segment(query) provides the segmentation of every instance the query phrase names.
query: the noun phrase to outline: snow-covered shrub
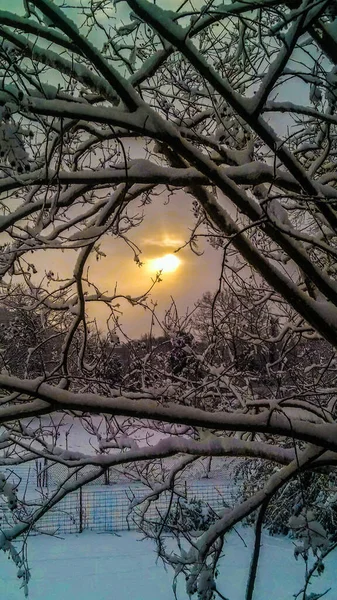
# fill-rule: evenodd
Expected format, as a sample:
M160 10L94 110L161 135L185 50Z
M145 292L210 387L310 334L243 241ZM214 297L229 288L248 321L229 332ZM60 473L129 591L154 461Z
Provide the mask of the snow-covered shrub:
M189 596L197 595L198 600L213 600L214 596L215 585L214 574L213 569L204 564L200 567L199 565L195 565L191 573L186 580L186 591Z
M193 498L190 500L179 500L172 509L166 522L166 529L178 530L183 532L200 531L205 531L216 519L216 513L204 502L201 499Z
M291 480L280 489L270 501L264 517L264 525L271 535L288 535L290 531L289 520L293 514L299 514L302 509L308 509L313 510L319 521L327 532L332 541L337 541L337 495L335 490L337 474L334 469L327 472L306 472ZM237 468L236 477L242 497L246 499L263 486L269 475L275 471L275 467L271 463L267 464L260 461L246 461ZM247 520L247 524L252 524L256 518L253 514Z
M194 366L194 359L193 354L191 349L191 345L193 341L193 336L190 334L182 331L177 333L171 337L171 351L169 357L169 361L171 369L174 375L186 374L189 369Z
M303 509L300 514L291 516L288 523L290 528L298 541L295 546L295 555L296 559L300 554L307 560L310 549L315 556L317 556L328 548L330 544L327 533L312 511L307 509Z

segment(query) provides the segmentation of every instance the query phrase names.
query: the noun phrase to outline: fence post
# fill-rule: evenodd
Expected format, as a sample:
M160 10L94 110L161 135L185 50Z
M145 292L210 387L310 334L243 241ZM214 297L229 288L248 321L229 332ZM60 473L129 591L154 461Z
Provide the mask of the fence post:
M36 484L39 489L41 486L41 467L39 459L37 459L35 460L36 478ZM28 479L30 474L28 470Z
M110 484L109 473L109 468L104 471L104 485L108 485Z
M43 466L43 486L47 488L50 486L48 486L49 482L49 475L48 464L48 460L45 456Z
M83 502L82 491L82 487L80 487L79 490L79 533L82 533L83 531Z

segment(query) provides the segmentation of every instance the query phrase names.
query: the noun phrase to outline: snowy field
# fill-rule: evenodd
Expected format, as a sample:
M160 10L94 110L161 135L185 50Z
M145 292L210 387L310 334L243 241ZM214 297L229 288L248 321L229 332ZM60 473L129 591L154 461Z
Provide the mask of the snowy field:
M29 600L173 600L172 581L172 570L166 572L160 563L156 564L155 547L147 540L141 541L141 536L133 532L126 532L119 536L86 532L82 534L65 536L61 539L39 536L30 538L28 555L32 574ZM256 590L254 600L292 600L293 596L302 586L304 571L304 562L294 560L292 542L288 539L264 535ZM253 537L249 528L241 528L240 533L246 542L247 548L236 533L232 533L224 547L225 555L221 562L221 571L218 580L219 591L230 600L243 600L250 558L250 549ZM0 598L6 600L23 600L24 596L15 575L15 568L2 552L0 556ZM314 580L309 592L322 592L336 584L337 553L327 558L324 576ZM182 580L178 593L179 600L187 600ZM331 600L336 599L336 589L332 589L324 598Z

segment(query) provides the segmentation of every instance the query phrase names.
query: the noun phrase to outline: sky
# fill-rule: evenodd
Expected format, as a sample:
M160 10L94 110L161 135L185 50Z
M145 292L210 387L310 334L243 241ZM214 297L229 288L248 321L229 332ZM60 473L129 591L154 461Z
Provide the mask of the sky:
M130 233L130 238L141 250L140 259L144 264L140 267L135 263L133 253L123 241L105 237L99 248L107 255L98 261L94 255L89 261L89 278L103 293L112 294L116 288L118 293L133 296L139 296L149 289L157 271L149 266L151 260L174 252L188 240L194 221L191 209L191 197L180 190L168 199L166 192L155 196L151 205L145 208L144 222ZM161 276L162 281L155 286L147 300L150 305L157 304L156 312L161 320L174 298L181 316L193 309L196 302L204 292L217 289L222 257L221 252L217 251L203 238L200 242L199 250L203 254L197 257L188 247L177 253L180 261L178 268L173 272L163 272ZM37 281L46 271L52 270L61 277L71 277L73 267L77 257L75 252L42 252L34 253L32 260L38 269ZM123 315L121 322L124 332L133 339L149 332L151 322L151 314L140 307L131 306L126 300L118 300ZM96 303L89 308L89 317L96 319L100 328L104 329L108 311L104 306ZM24 13L22 0L12 0L10 10L22 15ZM145 158L145 150L136 143L132 149L132 158ZM119 12L128 23L130 10L126 3L121 3ZM133 205L137 211L141 212L140 201L136 200ZM170 8L178 7L181 2L171 0ZM162 330L156 325L153 332L159 336ZM75 17L76 11L68 9L70 17ZM79 0L68 3L74 7L80 4ZM63 5L69 4L58 0L56 4Z
M140 258L142 266L136 264L132 250L123 240L105 236L100 244L100 249L105 255L97 261L94 253L89 260L89 280L99 287L100 291L109 295L116 289L117 293L133 296L143 295L151 286L156 274L157 265L152 260L170 254L177 256L180 262L178 268L174 271L168 272L162 271L161 282L156 284L148 298L148 305L157 304L156 313L159 319L163 318L174 298L181 319L192 309L205 291L215 291L218 285L222 258L222 252L213 248L205 236L199 239L198 252L203 254L198 256L187 247L175 253L188 240L194 220L191 210L192 206L192 197L180 191L172 195L168 204L167 195L163 194L153 197L152 204L145 207L145 218L138 227L129 232L129 237L141 250ZM47 270L52 270L61 277L71 277L74 265L78 254L74 252L39 251L34 253L34 263L38 269L37 281ZM149 332L152 318L151 313L140 306L133 306L124 299L117 299L123 315L120 319L123 331L130 337L134 339ZM102 304L89 305L89 318L95 318L100 329L104 330L108 311ZM161 335L162 331L159 325L155 325L153 331L154 335ZM139 211L143 210L138 200ZM136 200L133 207L138 206Z
M155 198L152 206L148 207L147 214L142 225L132 232L132 240L143 250L140 256L143 266L137 266L129 249L123 244L113 240L105 258L95 264L92 268L101 286L111 289L117 281L119 290L131 295L144 293L155 276L156 266L152 267L151 259L174 253L177 248L185 244L188 239L193 220L191 212L191 198L182 192L177 192L166 207L163 197ZM161 277L162 281L156 285L151 294L150 299L159 305L156 311L161 319L173 298L182 317L189 310L193 309L195 303L207 290L215 290L218 283L222 257L222 253L212 248L205 238L201 238L198 250L204 254L197 256L188 247L175 254L181 260L178 268L171 272L162 272ZM131 337L136 337L147 330L151 320L150 314L144 314L143 308L135 308L123 302L125 328ZM159 335L161 329L157 326L155 330ZM108 243L102 245L103 251Z
M136 264L132 251L123 241L105 237L99 248L107 255L98 261L93 255L89 262L89 279L98 286L101 291L111 295L116 288L117 293L133 296L140 296L150 287L155 274L149 267L151 259L158 258L173 253L187 242L194 219L191 210L191 197L180 190L170 197L170 202L164 193L153 197L152 204L145 208L145 217L141 225L130 232L130 238L141 250L140 259L144 264L140 267ZM211 247L205 238L201 238L200 245L201 256L196 256L188 247L177 253L180 260L179 268L172 272L162 273L162 280L151 292L148 302L157 306L158 319L162 319L173 298L182 317L189 310L193 310L195 304L205 291L216 291L218 286L222 257L222 253ZM120 322L128 336L135 338L150 331L151 313L145 312L143 308L131 306L126 300L119 300L120 310L124 312ZM76 258L76 253L53 253L34 254L34 261L39 269L39 277L46 271L51 269L62 277L70 277ZM298 86L292 81L279 88L277 100L295 101L298 96ZM97 320L99 327L103 329L108 312L103 306L95 304L95 308L90 307L89 316ZM145 158L145 150L138 144L134 144L132 151L132 158ZM286 129L286 119L284 115L274 116L274 125L279 129ZM23 9L22 0L12 0L10 8L22 15ZM130 10L124 1L120 13L128 23ZM177 0L170 0L170 8L174 9L181 4ZM80 0L73 0L70 5L80 5ZM159 335L161 331L157 325L153 332ZM141 211L142 209L136 199L134 206ZM68 9L70 17L74 17L75 11ZM56 0L59 5L67 4L61 0Z

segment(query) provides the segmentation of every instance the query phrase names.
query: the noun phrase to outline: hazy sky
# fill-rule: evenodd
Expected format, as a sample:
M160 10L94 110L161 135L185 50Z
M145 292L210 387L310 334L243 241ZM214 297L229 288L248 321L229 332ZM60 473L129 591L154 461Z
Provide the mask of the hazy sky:
M173 195L167 205L167 193L153 197L152 204L145 207L145 218L141 224L129 232L128 236L141 250L140 259L144 264L140 267L135 263L133 252L123 240L105 236L100 243L100 249L107 255L97 260L93 254L89 261L89 280L98 286L101 292L113 294L117 283L117 293L134 297L143 294L151 285L151 279L155 277L155 270L151 269L151 260L172 253L189 239L190 231L194 221L191 209L192 200L190 196L181 191ZM187 246L177 254L181 262L175 272L162 273L162 281L155 286L148 298L148 303L157 303L157 316L162 318L171 301L171 296L175 301L182 317L188 308L193 309L195 303L207 290L216 290L221 267L222 253L212 248L205 237L200 238L199 251L204 253L197 257ZM32 258L39 271L37 279L50 269L63 278L71 277L78 254L74 251L37 251ZM121 322L127 334L131 337L138 337L149 330L152 315L141 307L132 306L125 299L117 300L123 313ZM96 303L90 306L89 316L95 316L99 324L103 328L108 312L103 305ZM140 199L133 202L133 208L138 206L141 213ZM157 325L155 331L158 335L162 332Z
M148 269L148 261L174 251L188 240L190 228L194 225L191 210L191 197L181 191L172 196L168 204L165 194L154 197L152 205L146 207L145 219L141 225L130 233L131 240L138 245L143 253L139 257L144 263L144 267L138 267L134 260L133 253L123 241L105 237L100 247L107 256L97 261L93 255L90 261L89 278L104 292L113 293L116 285L118 293L134 296L143 294L151 285L151 278L156 274ZM204 238L200 241L200 249L205 253L198 257L187 248L178 253L182 263L176 271L162 274L162 280L151 293L150 299L158 305L158 316L162 317L173 296L182 315L186 312L187 308L193 309L195 303L206 290L214 291L218 284L222 253L213 249ZM77 254L73 252L58 253L55 260L55 253L41 253L33 256L41 272L51 269L63 277L71 277ZM148 331L151 318L142 308L130 306L126 301L121 301L121 308L124 314L122 322L128 335L135 337ZM278 89L279 99L297 100L301 87L291 81L282 85L282 89ZM23 14L22 0L13 0L7 9ZM132 158L144 158L144 149L135 143L132 150ZM95 308L94 313L102 327L107 313L101 308ZM286 118L282 115L277 118L273 117L274 123L281 130L286 128ZM127 23L130 10L123 2L121 13ZM162 2L167 7L173 9L181 3L176 0ZM69 14L73 19L75 10L69 10ZM71 5L79 4L79 0L72 0ZM137 207L140 201L136 200L132 205ZM62 4L61 0L57 0L57 4Z
M152 205L147 207L146 215L143 223L131 233L132 240L142 249L141 259L145 264L141 267L136 265L132 253L123 242L113 240L102 243L102 249L106 250L107 256L99 261L91 260L91 276L95 275L101 286L112 291L117 281L119 292L134 295L142 294L151 284L151 279L155 274L151 269L150 259L172 253L188 239L193 220L191 212L191 198L182 192L177 192L168 205L164 206L165 196L156 197ZM214 290L218 282L222 253L213 249L205 238L201 238L199 249L204 252L202 256L197 256L187 247L177 254L181 262L175 272L162 273L162 280L151 292L151 300L158 303L158 315L162 317L173 297L182 316L188 308L192 309L195 303L206 290ZM150 322L150 315L144 314L143 308L133 307L123 301L124 316L123 320L129 335L133 337L146 330ZM155 331L160 332L159 328Z
M117 292L126 295L137 296L143 294L151 285L151 278L155 278L155 272L150 270L149 261L173 252L187 241L194 221L191 209L192 198L182 191L177 193L167 202L168 197L166 190L163 194L155 196L151 205L145 207L145 218L141 225L129 233L131 240L140 247L141 252L140 258L145 264L141 267L137 266L132 251L123 241L106 236L100 244L100 248L107 256L97 261L94 255L89 261L89 279L98 286L101 291L112 294L117 283ZM185 314L187 309L193 309L195 303L205 291L215 290L218 282L222 254L213 249L204 237L200 242L199 250L204 252L202 256L196 256L188 247L179 253L180 265L176 271L162 274L162 282L156 285L149 297L149 301L157 304L158 317L162 318L173 297L181 314ZM34 253L31 258L39 269L38 279L50 269L63 278L71 277L78 253L69 251L43 251ZM151 319L151 314L140 307L133 307L126 301L120 300L121 308L124 314L120 321L130 337L137 337L149 330ZM101 305L91 305L90 316L95 316L103 328L108 311ZM145 149L137 142L131 145L132 158L145 158ZM13 0L7 9L22 15L24 11L22 0ZM124 21L128 23L130 10L126 3L118 5L118 13ZM137 210L141 213L143 209L140 205L140 199L133 202L133 212ZM176 0L170 0L170 10L181 4ZM67 9L67 14L74 18L77 11ZM75 6L81 2L74 0L69 5ZM155 331L160 335L160 328L156 327ZM67 4L58 0L56 4ZM95 40L99 47L99 40Z

